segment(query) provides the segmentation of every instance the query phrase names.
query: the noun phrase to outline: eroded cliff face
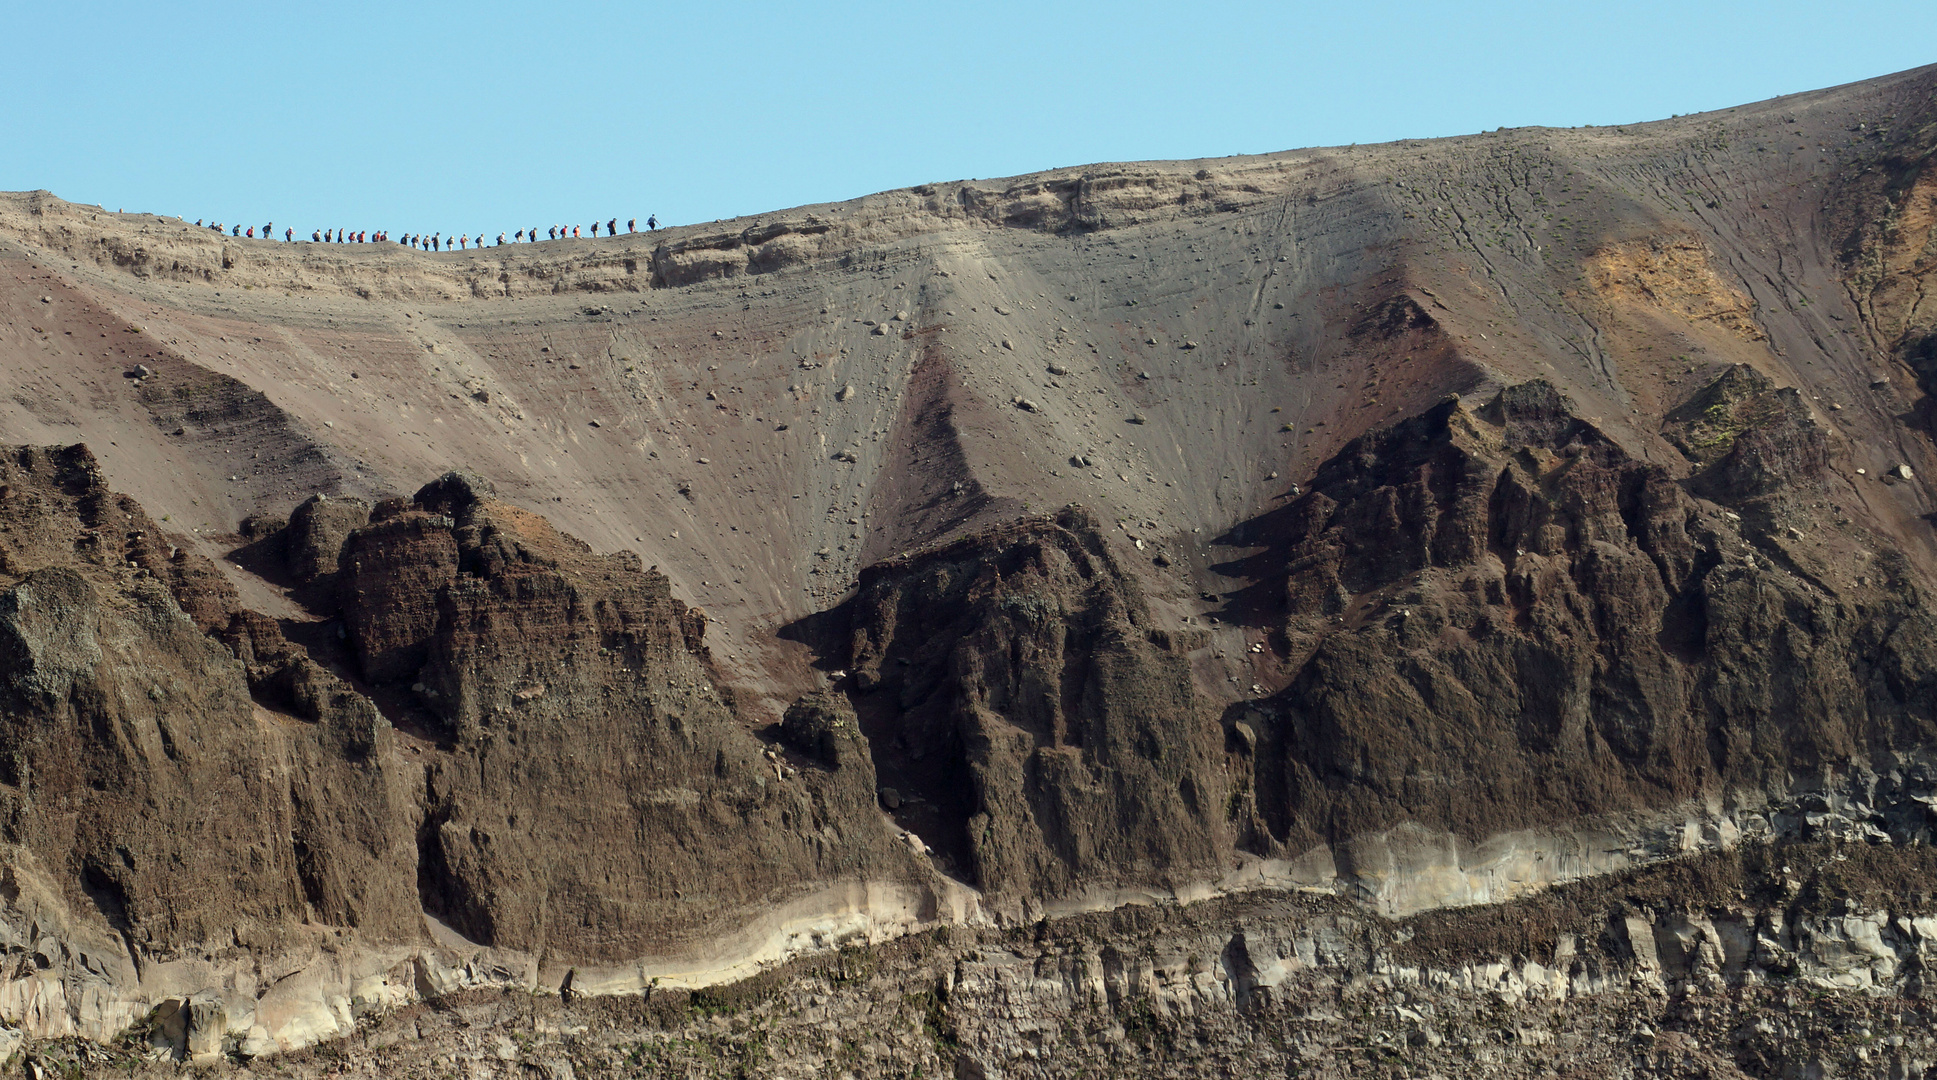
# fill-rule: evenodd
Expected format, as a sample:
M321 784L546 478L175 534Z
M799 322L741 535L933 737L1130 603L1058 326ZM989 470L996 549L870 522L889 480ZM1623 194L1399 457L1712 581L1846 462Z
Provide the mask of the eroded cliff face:
M634 554L599 555L528 512L492 499L477 479L451 475L424 488L408 505L380 504L371 523L347 535L340 555L345 624L371 683L405 683L435 722L419 844L420 888L425 907L477 942L584 961L616 962L681 950L829 883L923 883L927 873L876 814L873 767L866 754L802 754L756 738L738 721L708 670L704 613L672 598L665 576L643 568Z
M1470 411L1456 401L1348 446L1292 505L1248 529L1273 543L1253 561L1283 567L1275 633L1291 676L1284 691L1226 714L1250 781L1233 808L1260 852L1299 852L1320 843L1342 847L1400 824L1447 831L1470 840L1599 815L1630 815L1692 802L1716 807L1781 797L1795 777L1854 760L1888 763L1932 744L1934 626L1920 605L1926 581L1891 550L1871 550L1831 503L1824 480L1824 437L1792 393L1739 369L1725 374L1671 417L1671 435L1686 449L1688 478L1628 456L1543 382L1508 388ZM1426 882L1419 895L1379 898L1405 909L1451 899Z
M856 702L880 758L890 764L910 821L935 848L963 856L963 871L993 901L1039 905L1116 887L1171 885L1215 873L1229 847L1222 815L1226 789L1212 709L1194 685L1183 638L1156 627L1140 587L1107 543L1093 514L1071 507L1048 519L1031 520L868 568L852 605L848 651Z
M740 982L698 990L662 988L624 999L480 991L368 1018L354 1038L273 1064L288 1077L565 1074L588 1077L727 1074L775 1076L1223 1077L1228 1075L1518 1077L1634 1075L1715 1078L1827 1075L1897 1080L1925 1076L1937 1059L1927 987L1937 936L1927 892L1931 860L1913 848L1798 844L1717 854L1571 886L1517 903L1386 920L1338 898L1270 892L1180 907L1131 906L1014 927L940 928L878 946L798 959ZM176 1075L179 1065L144 1060L134 1046L69 1043L27 1047L37 1066L152 1076ZM249 1075L265 1065L205 1064L211 1075Z
M136 504L107 490L86 448L9 450L0 466L0 573L4 573L4 729L0 785L9 862L6 917L9 948L25 961L2 992L38 1033L109 1037L170 997L223 986L253 1006L260 972L299 966L337 932L352 931L376 949L422 940L418 906L396 890L414 866L391 758L391 730L373 706L287 645L275 623L236 609L233 591L204 561L170 541ZM240 659L208 631L235 641Z
M1933 535L1929 274L1933 79L1930 70L1712 116L1607 130L1532 131L1206 162L1101 167L931 187L653 236L450 253L224 240L150 215L111 215L37 194L0 199L0 441L90 448L11 451L0 519L0 826L10 847L1 907L19 963L0 985L0 1014L40 1036L142 1029L191 1058L304 1046L422 997L509 988L583 998L724 982L790 956L955 924L992 943L1010 926L1136 903L1265 904L1240 894L1304 888L1339 931L1205 937L1179 966L1076 949L956 980L997 1020L955 1029L1007 1055L969 1055L968 1074L1080 1051L1048 1037L1099 984L1115 1020L1082 1031L1100 1047L1166 1009L1252 1043L1287 1035L1249 1020L1295 953L1319 981L1407 981L1492 995L1514 980L1378 961L1379 917L1499 901L1743 845L1832 862L1856 842L1912 850L1933 838ZM1744 985L1787 962L1737 948L1774 908L1649 911L1651 929L1578 971L1548 944L1473 962L1573 996L1633 977L1649 934ZM1904 973L1923 962L1925 927L1876 930ZM1800 956L1793 911L1764 936ZM1919 984L1876 977L1862 986L1905 997Z
M910 842L877 813L873 765L844 698L808 695L766 739L740 724L709 670L702 613L671 598L665 580L629 554L603 557L457 473L374 508L344 500L311 501L248 547L252 556L283 560L297 589L324 608L325 621L281 623L243 607L226 578L103 482L86 448L12 449L0 465L0 673L5 674L0 789L8 867L1 920L19 967L0 986L0 1007L35 1036L109 1038L154 1013L158 1045L189 1055L297 1047L350 1029L357 1014L424 995L489 984L590 993L637 992L655 980L712 979L801 950L892 935L922 923L971 917L974 897L931 872Z

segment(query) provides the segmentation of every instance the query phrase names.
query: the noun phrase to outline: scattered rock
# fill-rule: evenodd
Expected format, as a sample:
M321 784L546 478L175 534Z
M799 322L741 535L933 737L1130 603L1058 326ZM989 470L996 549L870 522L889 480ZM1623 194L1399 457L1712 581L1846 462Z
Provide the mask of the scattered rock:
M1003 349L1009 350L1013 350L1014 346L1010 339L1005 338L1001 340L1000 344Z
M1047 366L1046 370L1050 375L1059 377L1068 376L1071 370L1059 364L1052 363Z
M1013 402L1016 407L1024 411L1031 412L1038 412L1039 408L1037 404L1028 398L1016 397Z
M880 801L885 808L892 811L900 808L902 804L902 797L895 787L882 787L880 791Z
M1257 745L1257 735L1252 726L1244 721L1238 721L1233 724L1233 731L1244 753L1248 755L1254 753Z
M1142 425L1147 423L1147 418L1144 414L1136 413L1126 418L1126 422L1136 425Z
M368 523L371 505L363 500L339 496L334 498L318 494L296 507L283 531L283 556L287 572L299 583L306 583L337 572L341 553L350 533Z
M835 395L837 401L842 402L846 402L852 398L856 392L856 388L851 384L843 386Z
M1907 464L1899 463L1891 468L1887 475L1899 480L1908 480L1913 478L1913 471Z
M858 722L845 696L828 692L815 692L801 697L788 707L783 717L781 731L782 738L797 751L833 769L840 769L866 760L866 743L860 734Z

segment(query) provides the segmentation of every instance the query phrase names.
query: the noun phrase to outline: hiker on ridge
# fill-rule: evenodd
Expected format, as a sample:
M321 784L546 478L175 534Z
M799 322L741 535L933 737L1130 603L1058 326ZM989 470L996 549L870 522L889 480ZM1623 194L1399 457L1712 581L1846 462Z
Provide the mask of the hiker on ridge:
M616 218L608 220L606 227L608 236L617 236L616 225Z
M657 226L656 214L648 217L647 225L649 230L656 230Z
M636 218L628 219L627 226L629 234L636 232Z

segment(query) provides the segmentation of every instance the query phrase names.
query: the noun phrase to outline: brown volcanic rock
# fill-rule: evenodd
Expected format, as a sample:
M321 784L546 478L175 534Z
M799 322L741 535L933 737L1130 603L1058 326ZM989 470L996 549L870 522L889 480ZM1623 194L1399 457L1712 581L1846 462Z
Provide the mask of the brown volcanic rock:
M407 508L354 533L346 546L345 621L373 679L419 678L425 705L442 719L450 746L427 769L426 820L419 838L422 898L427 907L476 941L582 960L619 961L691 945L701 934L732 930L736 918L834 882L922 881L928 873L875 815L873 769L865 753L844 750L835 761L770 758L738 722L709 677L702 614L672 598L665 576L643 569L632 552L601 556L529 512L482 496L480 487L454 474L425 487Z
M1696 468L1689 486L1693 492L1735 505L1812 499L1821 496L1829 464L1828 440L1794 387L1777 389L1769 377L1745 365L1735 365L1666 417L1665 435Z
M1225 797L1216 728L1176 641L1153 625L1141 588L1109 549L1090 513L1071 507L1052 517L1003 526L926 553L869 567L853 604L850 654L859 705L877 753L891 762L901 792L920 794L940 808L923 835L937 849L963 853L977 885L1003 900L1076 895L1088 887L1163 883L1208 872L1229 846L1221 815Z
M1931 743L1937 692L1929 661L1937 634L1900 559L1877 560L1892 589L1878 592L1798 542L1738 525L1718 506L1689 497L1665 469L1629 458L1546 384L1506 389L1474 414L1452 401L1392 429L1359 439L1319 471L1308 494L1281 513L1280 546L1263 558L1284 560L1284 635L1297 673L1286 690L1247 718L1262 729L1255 764L1254 843L1296 852L1318 842L1340 843L1411 820L1477 839L1508 829L1603 813L1659 807L1694 795L1781 788L1787 776L1860 755L1875 761ZM1730 373L1696 399L1694 414L1722 432L1693 439L1717 464L1697 475L1706 490L1747 509L1777 490L1804 500L1822 471L1821 434L1762 378Z
M341 552L349 534L368 523L371 507L365 500L353 498L329 498L318 494L306 500L291 513L284 535L285 557L288 572L299 584L337 573Z
M196 626L233 604L233 593L207 563L159 540L155 526L131 500L107 492L85 447L10 450L0 469L0 826L26 863L54 874L74 911L95 911L138 958L165 959L190 951L225 956L240 947L269 955L291 943L308 921L360 929L380 941L418 937L416 906L404 900L411 870L405 826L384 772L390 728L369 706L318 670L306 680L316 704L301 721L254 708L249 670ZM192 622L167 589L170 578L187 583L199 615ZM282 639L273 622L256 628L265 643Z
M862 769L869 777L873 772L870 751L852 707L845 697L833 692L816 692L803 697L789 706L782 719L782 735L799 752L836 770L846 767Z
M283 758L155 797L168 813L266 799L240 841L294 834L292 894L327 923L408 923L413 880L430 909L481 939L599 960L692 943L767 903L842 880L920 879L875 801L992 893L1002 911L1107 891L1250 881L1355 888L1374 878L1352 845L1407 823L1497 845L1440 844L1440 862L1396 860L1386 877L1537 883L1680 850L1685 823L1794 832L1821 815L1754 810L1757 799L1817 766L1885 790L1931 736L1932 638L1921 600L1936 569L1930 278L1936 67L1832 91L1621 129L1533 130L1212 161L1102 166L918 188L729 224L461 253L252 242L34 195L0 197L0 425L15 443L88 438L115 481L186 535L109 528L122 505L86 480L54 518L10 536L9 589L42 572L80 573L96 607L52 577L21 592L59 671L69 610L122 626L94 574L136 562L240 659L208 678L244 687ZM768 631L807 620L851 629L863 752L830 697L804 654ZM80 697L21 705L16 728L37 738L74 712L77 762L147 722ZM1110 557L1091 522L996 525L1030 506L1072 504L1135 527L1152 560ZM364 514L355 503L459 461L500 488L458 476ZM316 490L329 493L272 543L252 528ZM71 805L120 807L117 778L60 789ZM48 853L62 808L42 799L20 812ZM323 663L361 672L402 738ZM565 540L535 512L604 550L636 550L665 577ZM299 608L341 600L346 647ZM1289 858L1326 841L1343 860L1246 861L1231 846ZM299 593L247 575L291 555ZM45 874L79 897L89 879L72 859ZM1501 894L1489 885L1428 891L1433 904ZM1850 837L1881 827L1845 806ZM1248 551L1223 564L1203 537ZM265 546L230 553L232 530Z
M438 621L437 592L456 579L458 555L449 517L413 509L392 513L351 534L342 550L344 577L341 587L343 616L358 653L364 677L373 682L408 680L425 661L427 645Z

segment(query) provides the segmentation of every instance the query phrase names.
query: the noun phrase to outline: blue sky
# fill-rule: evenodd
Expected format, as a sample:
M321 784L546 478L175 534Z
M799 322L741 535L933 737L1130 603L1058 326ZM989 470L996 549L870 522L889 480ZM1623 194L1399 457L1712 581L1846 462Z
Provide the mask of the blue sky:
M931 181L1000 176L1086 162L1199 157L1465 133L1503 126L1623 123L1728 106L1937 62L1937 2L1533 4L1359 3L706 3L133 3L66 0L7 5L8 58L0 70L0 190L46 188L77 202L234 222L458 233L657 214L667 223L712 220Z

